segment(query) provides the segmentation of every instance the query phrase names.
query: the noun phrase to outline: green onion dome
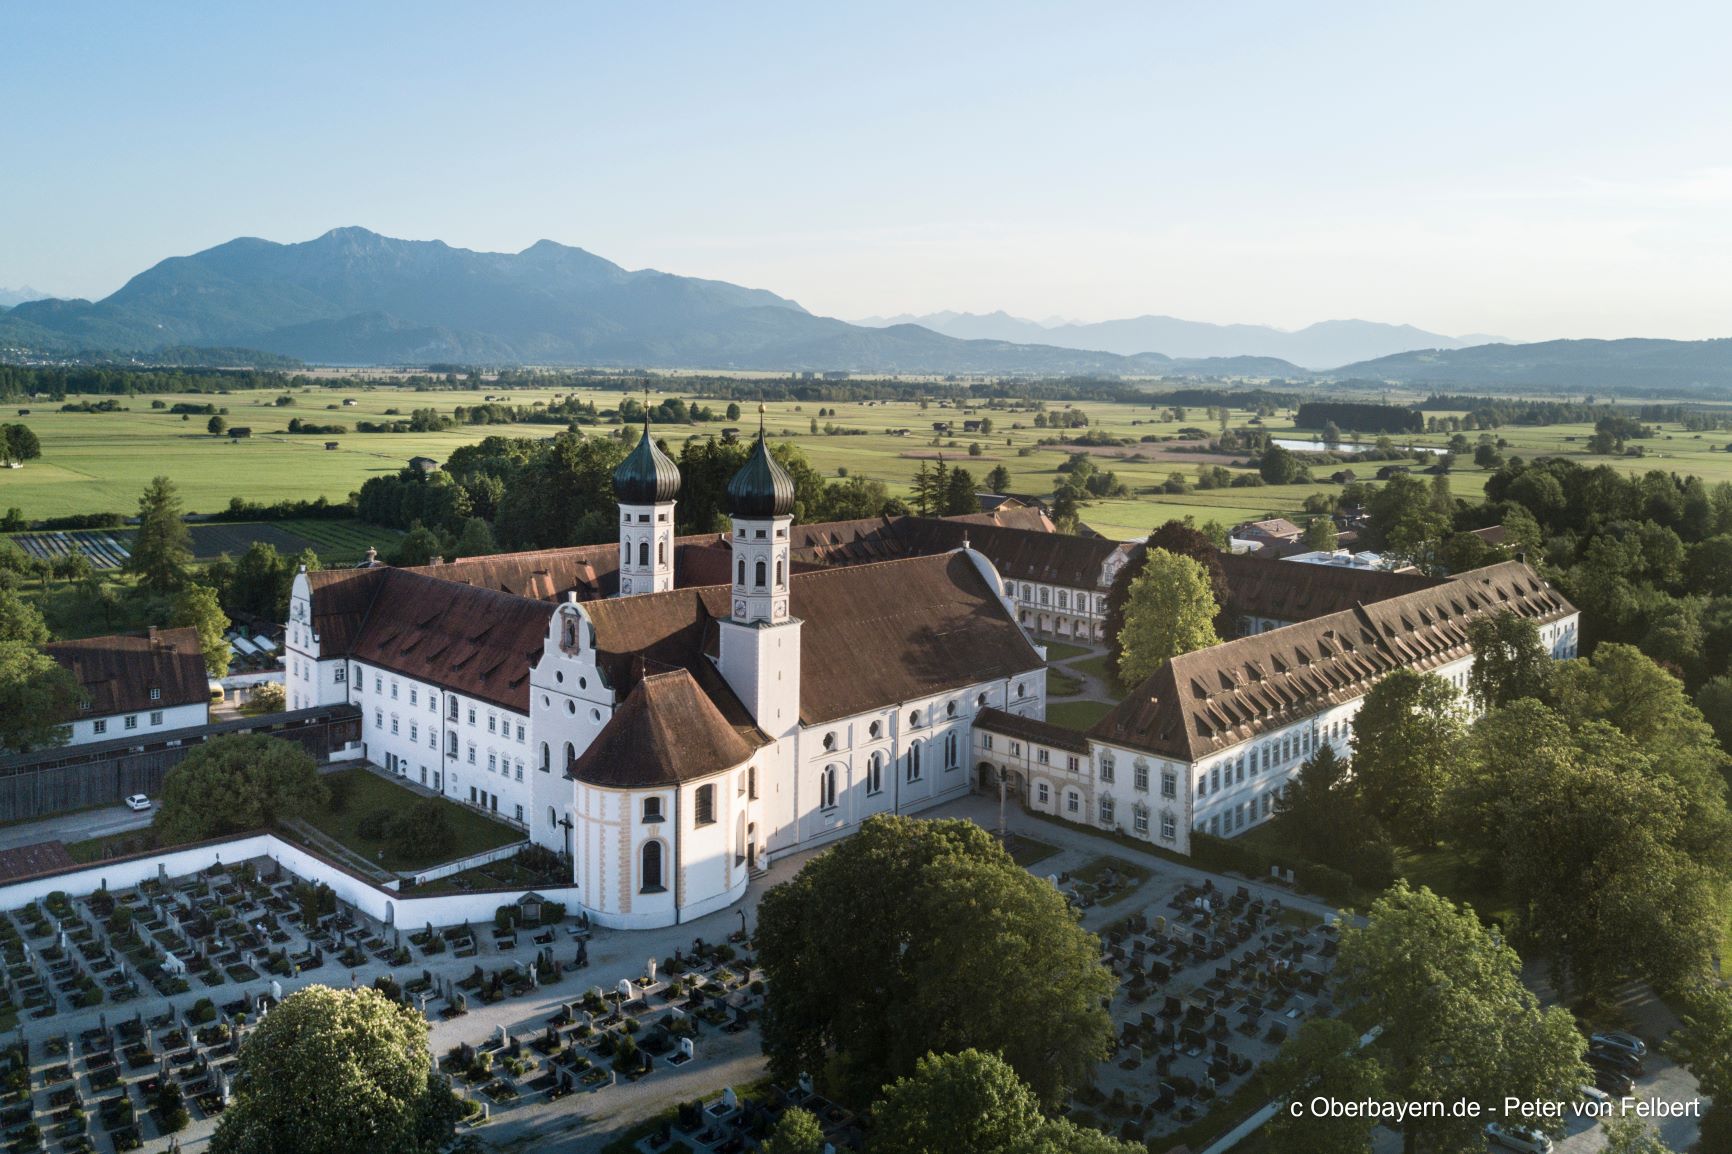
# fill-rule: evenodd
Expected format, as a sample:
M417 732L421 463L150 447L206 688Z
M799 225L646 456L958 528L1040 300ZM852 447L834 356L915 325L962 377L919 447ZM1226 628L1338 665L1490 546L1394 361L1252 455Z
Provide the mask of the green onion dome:
M766 518L792 515L795 502L795 486L789 474L771 456L766 443L764 433L760 430L757 440L746 463L729 482L727 492L729 515L735 518Z
M679 491L681 479L677 465L653 443L647 423L639 443L629 456L616 468L613 477L615 495L620 504L643 505L664 503L674 500Z

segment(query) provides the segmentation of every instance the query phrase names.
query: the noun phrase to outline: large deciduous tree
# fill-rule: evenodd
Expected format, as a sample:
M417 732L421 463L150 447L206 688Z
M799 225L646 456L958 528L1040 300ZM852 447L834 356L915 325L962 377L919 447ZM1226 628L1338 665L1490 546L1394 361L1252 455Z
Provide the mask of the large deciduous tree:
M769 891L760 908L757 942L769 985L762 1042L776 1076L791 1080L802 1072L827 1073L833 1093L862 1104L929 1051L977 1048L998 1053L1050 1104L1088 1079L1095 1064L1111 1050L1112 1024L1102 1005L1117 983L1100 964L1098 939L1075 923L1058 892L1016 865L998 842L972 822L880 816L868 820L858 833L807 864L793 880Z
M198 631L208 676L218 678L225 676L230 667L231 652L224 634L230 623L220 604L217 591L203 585L188 585L175 596L170 623L177 627L193 627Z
M261 734L216 736L190 753L165 778L162 803L153 827L164 845L192 841L265 827L280 817L295 816L322 803L329 795L311 756L295 743Z
M1569 1098L1588 1075L1581 1056L1586 1046L1569 1013L1558 1006L1544 1011L1521 981L1519 956L1484 927L1470 907L1458 907L1427 889L1411 890L1402 880L1371 906L1365 926L1343 929L1336 976L1342 998L1356 1024L1384 1026L1377 1053L1384 1068L1384 1094L1399 1101L1478 1101L1489 1115L1500 1109L1504 1097L1557 1100ZM1404 1150L1468 1151L1483 1148L1479 1118L1410 1118L1403 1126Z
M1469 675L1469 693L1482 710L1501 706L1519 698L1545 699L1550 681L1553 661L1541 642L1536 621L1510 612L1503 612L1474 618L1466 628L1474 656L1474 663Z
M12 641L38 647L49 640L49 631L41 612L15 589L0 586L0 642Z
M182 519L183 508L176 486L167 476L157 476L147 486L139 500L139 523L125 568L137 576L142 587L152 593L165 594L178 590L184 582L192 557L190 532Z
M1156 548L1150 550L1142 573L1132 582L1124 613L1124 624L1119 633L1119 677L1122 685L1138 685L1174 656L1219 643L1213 623L1219 610L1205 567L1191 557Z
M1124 611L1129 599L1131 585L1144 572L1150 550L1158 548L1190 557L1203 565L1209 576L1210 589L1219 609L1226 610L1231 592L1220 559L1220 547L1188 517L1183 520L1170 520L1157 527L1119 569L1108 592L1104 628L1108 646L1107 665L1113 676L1118 678L1122 652L1118 636L1124 627Z
M913 1073L885 1087L882 1100L875 1106L871 1146L873 1154L1077 1154L1141 1154L1145 1147L1117 1140L1073 1123L1044 1117L1035 1095L1008 1064L995 1055L970 1049L955 1053L921 1057Z
M1456 691L1440 677L1399 667L1367 692L1354 722L1352 767L1359 792L1369 814L1407 844L1431 844L1438 834L1446 795L1464 736Z
M234 1101L223 1114L211 1141L212 1154L433 1154L449 1145L459 1110L447 1085L431 1066L426 1019L418 1011L396 1004L373 989L336 990L316 984L289 995L250 1032L241 1050Z
M1308 1109L1308 1099L1322 1097L1338 1101L1365 1101L1382 1097L1383 1071L1372 1054L1361 1049L1357 1029L1341 1019L1317 1018L1306 1022L1266 1069L1266 1079L1277 1094L1301 1102L1301 1112L1296 1115L1286 1110L1279 1111L1269 1124L1272 1148L1284 1154L1369 1154L1374 1123L1364 1118L1335 1117Z
M75 717L82 693L76 678L58 662L31 644L14 640L0 640L0 750L21 751L64 744L66 737L63 727Z

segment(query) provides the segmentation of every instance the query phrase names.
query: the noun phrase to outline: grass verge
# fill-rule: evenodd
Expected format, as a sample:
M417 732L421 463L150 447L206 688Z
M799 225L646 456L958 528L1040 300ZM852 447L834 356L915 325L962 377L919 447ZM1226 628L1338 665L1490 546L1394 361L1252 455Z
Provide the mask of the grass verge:
M324 779L332 789L332 803L302 815L309 824L367 860L393 871L409 871L472 855L525 839L522 831L465 806L439 798L455 835L449 852L431 854L423 852L401 853L384 839L363 837L358 828L367 815L379 810L402 814L425 796L397 784L369 770L356 767L331 774Z

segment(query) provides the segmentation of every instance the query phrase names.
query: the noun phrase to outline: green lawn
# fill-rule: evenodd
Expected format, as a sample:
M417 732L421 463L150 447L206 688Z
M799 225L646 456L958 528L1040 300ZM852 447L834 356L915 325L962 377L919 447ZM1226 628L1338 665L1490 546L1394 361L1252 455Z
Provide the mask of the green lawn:
M1047 641L1042 643L1047 653L1047 661L1052 662L1062 662L1089 654L1091 650L1080 646L1056 641Z
M1080 679L1069 674L1060 668L1048 666L1047 671L1047 692L1049 697L1069 697L1082 692L1085 683Z
M1460 903L1469 903L1482 920L1508 926L1513 919L1514 911L1505 893L1487 886L1484 878L1454 849L1445 846L1425 851L1402 850L1398 857L1397 870L1413 887L1425 886Z
M1046 712L1046 720L1056 725L1075 730L1086 731L1114 708L1110 704L1085 700L1054 703L1049 703Z
M367 815L381 808L399 814L426 796L397 784L369 770L358 768L331 773L325 779L335 794L347 794L338 812L329 805L304 816L308 823L364 858L390 871L416 870L524 840L523 832L463 805L440 798L456 834L453 849L443 854L414 853L399 854L382 840L362 837L357 827Z
M1073 670L1079 671L1093 676L1110 688L1114 683L1113 678L1107 667L1107 657L1104 653L1086 659L1070 663L1069 668Z
M174 476L189 510L209 512L226 507L232 496L265 503L287 498L344 500L369 477L393 474L416 454L444 461L454 449L492 435L544 438L559 428L548 424L471 426L424 434L355 433L360 420L388 420L428 406L444 413L482 401L488 389L415 392L385 377L367 380L326 377L319 386L292 390L290 406L277 407L275 391L120 398L128 410L114 413L61 413L55 403L33 405L23 420L41 440L42 457L17 470L0 470L0 509L17 505L29 519L92 512L132 513L143 485L159 472ZM968 469L978 481L997 464L1010 471L1012 492L1051 493L1072 447L1039 443L1054 433L1034 425L1035 410L933 401L827 401L822 419L816 403L777 401L766 405L770 436L795 444L824 477L858 476L884 482L893 494L907 497L916 471L941 453L950 465ZM1080 516L1090 527L1118 539L1139 538L1167 519L1186 516L1228 524L1274 514L1295 514L1309 495L1338 488L1328 481L1167 493L1161 488L1175 471L1193 480L1201 463L1243 476L1242 457L1200 454L1198 443L1174 440L1182 427L1217 427L1195 409L1171 420L1142 402L1083 401L1045 406L1086 412L1090 426L1132 442L1096 453L1093 460L1131 488L1132 497L1086 502ZM1709 484L1732 479L1732 453L1716 451L1725 438L1662 424L1642 458L1591 456L1583 452L1590 426L1503 427L1507 456L1559 455L1628 473L1658 470L1699 475ZM205 433L203 416L184 421L151 402L214 404L227 407L229 424L253 428L252 438L238 441ZM510 404L531 405L572 393L606 412L618 408L620 391L583 387L500 391ZM704 394L675 373L654 381L661 396L682 396L721 413L727 402ZM725 421L655 429L676 453L687 438L716 435ZM1489 474L1468 464L1450 474L1451 489L1461 497L1478 497ZM991 417L992 434L935 435L933 421ZM287 434L286 425L291 418L346 424L350 431L329 437ZM1262 428L1281 438L1310 439L1317 431L1294 428L1288 413L1263 417ZM327 541L328 549L363 551L370 540ZM1448 434L1418 434L1413 443L1442 449ZM1378 465L1317 466L1321 478L1343 466L1369 476ZM316 522L286 525L316 540L324 530ZM1235 408L1230 423L1246 427L1255 414ZM1412 401L1422 394L1396 389L1391 401ZM618 427L604 423L585 430L603 436Z

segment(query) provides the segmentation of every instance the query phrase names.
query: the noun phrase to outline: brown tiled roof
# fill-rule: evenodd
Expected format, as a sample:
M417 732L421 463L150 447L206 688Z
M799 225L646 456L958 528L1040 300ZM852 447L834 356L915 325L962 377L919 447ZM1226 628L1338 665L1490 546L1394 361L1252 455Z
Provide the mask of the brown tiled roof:
M483 587L543 601L562 601L574 591L581 602L618 594L619 544L610 543L473 557L416 568L412 570L447 581ZM676 584L691 586L728 582L726 539L715 533L676 537L674 565Z
M346 649L333 649L320 632L322 656L347 656L525 713L529 706L529 668L540 656L551 613L546 603L486 588L441 581L418 570L386 568L372 571L375 593L360 625L350 635Z
M810 725L1024 671L1039 671L1041 660L972 561L959 552L793 574L790 583L790 613L802 621L801 722ZM709 657L717 651L718 622L730 614L730 587L720 586L598 601L587 608L595 627L599 662L618 693L647 672L677 668L691 670L727 717L732 694L714 692L704 676L715 674Z
M61 869L72 867L77 864L61 841L48 841L0 850L0 882L8 882Z
M1023 717L989 707L978 712L975 723L976 727L990 732L1020 739L1024 741L1086 755L1089 751L1088 739L1084 733L1041 720Z
M793 576L790 612L803 620L801 721L811 725L902 701L1042 667L1041 659L972 560L959 552Z
M613 788L640 788L675 784L703 778L744 763L768 740L762 734L730 724L688 671L683 669L646 675L637 682L604 727L571 767L571 776L590 785Z
M954 515L944 519L965 523L995 525L999 527L1049 533L1057 533L1056 527L1042 508L1020 505L1003 505L991 510L973 514Z
M1410 593L1181 655L1168 662L1089 731L1095 739L1190 762L1364 694L1377 679L1401 665L1426 671L1468 654L1466 623L1476 616L1505 611L1547 621L1574 611L1574 607L1524 563L1504 561Z
M1224 553L1218 557L1228 584L1231 611L1237 614L1291 622L1315 618L1439 585L1446 581L1416 573L1301 564L1256 556Z
M209 702L210 692L202 646L196 628L154 629L144 633L111 635L48 644L44 650L76 677L90 706L83 714L99 716ZM150 699L151 689L160 691L157 700Z
M1507 534L1505 526L1500 524L1470 531L1472 535L1478 538L1487 545L1494 546L1500 546L1504 544Z
M1254 531L1254 535L1264 535L1272 537L1297 537L1304 532L1299 526L1287 519L1278 517L1259 521L1245 523L1235 528L1235 536L1241 531Z
M388 567L378 567L313 571L306 574L311 597L310 625L321 648L321 654L327 657L347 655L353 646L374 598L384 582Z
M990 559L1002 577L1089 589L1098 589L1103 563L1122 546L1112 539L1082 537L974 523L962 518L908 518L898 519L893 529L915 553L931 553L959 547L965 537L971 546Z

